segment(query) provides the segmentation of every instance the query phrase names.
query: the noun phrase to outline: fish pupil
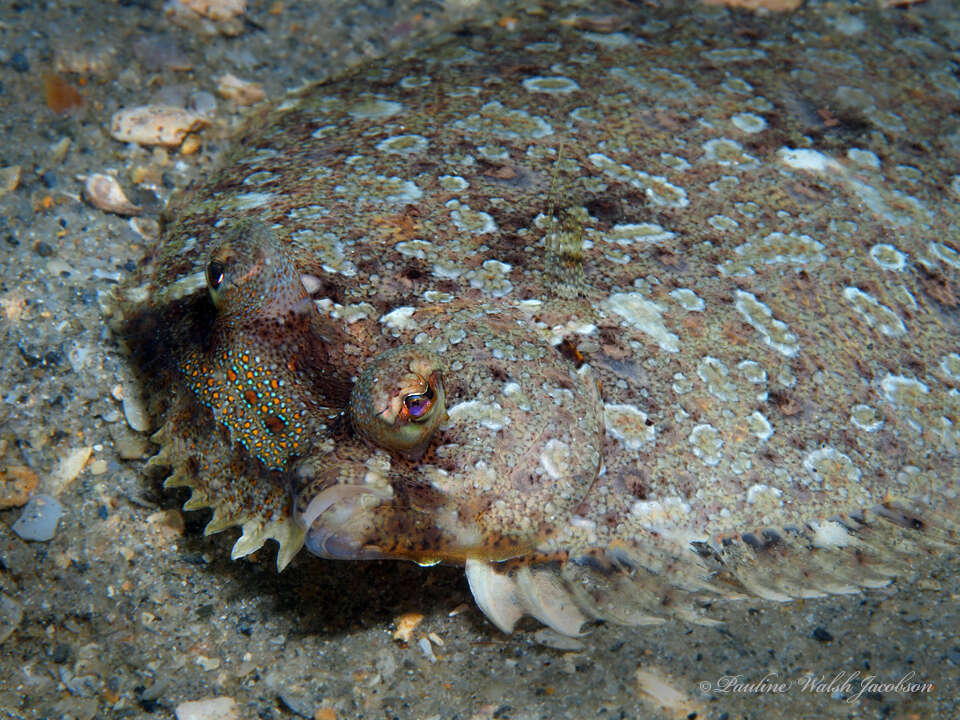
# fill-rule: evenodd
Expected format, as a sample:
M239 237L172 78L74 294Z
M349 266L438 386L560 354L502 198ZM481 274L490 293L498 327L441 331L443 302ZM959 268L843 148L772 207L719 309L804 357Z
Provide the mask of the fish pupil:
M410 394L404 397L404 405L411 416L416 419L421 417L429 410L433 403L434 392L431 386L424 393L416 394Z
M219 289L222 284L224 277L225 267L223 263L212 259L208 264L206 270L206 278L209 288L215 291Z

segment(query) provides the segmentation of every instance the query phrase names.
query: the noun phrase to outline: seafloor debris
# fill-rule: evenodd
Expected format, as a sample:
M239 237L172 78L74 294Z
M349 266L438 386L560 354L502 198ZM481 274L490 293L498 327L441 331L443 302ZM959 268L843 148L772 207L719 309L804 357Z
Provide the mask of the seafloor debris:
M4 593L0 592L0 644L7 640L20 624L23 617L23 613L22 606L15 600Z
M165 14L172 22L187 29L209 35L220 34L230 36L238 35L243 32L246 9L246 0L170 0L164 7Z
M181 108L165 105L146 105L123 109L112 115L110 131L112 137L122 142L133 142L143 145L162 145L172 147L179 146L188 133L209 125L209 119L204 115Z
M236 720L240 717L236 702L232 697L212 697L182 703L176 707L175 712L177 720Z
M31 541L47 541L53 538L59 520L63 513L63 507L53 495L39 494L33 496L24 508L20 517L13 525L12 529L21 539Z
M117 214L126 216L139 214L143 209L130 201L120 184L114 177L106 174L96 173L87 177L84 186L84 195L91 204L99 209Z
M27 466L1 466L0 471L0 509L5 509L13 507L19 507L26 504L38 484L38 474Z
M264 100L266 96L262 86L258 83L241 79L228 72L219 78L217 91L222 97L233 100L239 105L250 105Z

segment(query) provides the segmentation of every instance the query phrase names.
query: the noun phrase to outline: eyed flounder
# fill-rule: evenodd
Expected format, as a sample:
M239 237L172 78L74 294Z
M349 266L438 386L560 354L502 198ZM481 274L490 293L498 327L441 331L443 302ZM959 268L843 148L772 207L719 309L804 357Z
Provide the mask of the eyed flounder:
M747 35L732 33L726 13L628 7L610 2L584 15L522 13L514 29L477 27L415 54L377 61L338 80L300 91L254 117L219 171L174 203L151 263L127 290L122 323L164 418L154 465L171 471L167 484L193 488L187 508L212 507L209 533L240 525L234 558L277 540L281 569L301 547L334 558L392 558L464 564L476 601L493 622L508 632L525 613L571 635L592 617L633 624L672 614L700 622L686 598L755 595L780 601L880 585L957 545L960 418L960 257L956 127L948 112L960 90L942 71L951 48L871 16L872 47L836 46L838 33L819 33L829 10L766 18Z

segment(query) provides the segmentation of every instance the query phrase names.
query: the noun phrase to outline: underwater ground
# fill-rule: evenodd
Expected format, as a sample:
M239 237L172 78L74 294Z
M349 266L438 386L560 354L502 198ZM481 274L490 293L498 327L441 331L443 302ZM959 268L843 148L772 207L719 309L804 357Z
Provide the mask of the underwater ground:
M0 359L0 718L437 718L713 718L960 718L960 561L952 556L915 568L917 576L861 595L780 604L753 600L710 608L721 629L670 624L633 629L599 625L578 641L556 636L530 621L509 637L492 626L474 605L461 569L390 563L337 563L301 555L279 576L267 551L234 563L228 556L236 531L204 538L208 513L180 511L186 493L162 490L161 479L143 473L144 460L155 450L142 431L149 426L125 358L102 318L108 292L144 259L164 200L207 171L245 114L238 100L217 92L225 72L262 85L266 98L429 36L473 17L523 23L523 15L489 2L314 2L254 1L242 17L219 27L189 20L175 25L158 1L32 3L12 0L0 4ZM110 118L119 108L160 103L193 108L213 121L183 148L157 149L119 142L110 136ZM952 61L960 65L960 8L946 0L882 9L870 2L809 3L803 12L849 19L875 12L921 36L931 28L952 27ZM51 539L27 541L13 530L28 495L48 494L63 511ZM141 213L133 219L93 207L82 195L85 175L113 173ZM717 7L703 13L726 13L753 26L756 17ZM850 43L870 43L870 35L853 33Z

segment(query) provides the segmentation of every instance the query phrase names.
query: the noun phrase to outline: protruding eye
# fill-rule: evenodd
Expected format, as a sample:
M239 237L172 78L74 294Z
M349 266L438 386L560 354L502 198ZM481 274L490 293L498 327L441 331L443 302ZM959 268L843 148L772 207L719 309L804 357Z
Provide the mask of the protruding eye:
M226 268L224 264L218 260L212 260L207 264L206 271L206 280L208 287L211 292L215 292L219 290L223 282Z
M402 347L387 351L376 358L362 373L352 391L348 410L352 425L358 433L379 447L416 459L424 453L434 433L447 417L443 376L438 356L418 347Z
M413 393L406 395L403 399L404 406L411 420L415 421L419 421L425 418L434 404L435 393L432 387L428 385L426 391L422 393Z

